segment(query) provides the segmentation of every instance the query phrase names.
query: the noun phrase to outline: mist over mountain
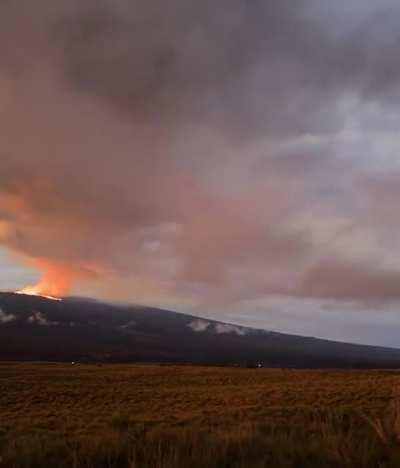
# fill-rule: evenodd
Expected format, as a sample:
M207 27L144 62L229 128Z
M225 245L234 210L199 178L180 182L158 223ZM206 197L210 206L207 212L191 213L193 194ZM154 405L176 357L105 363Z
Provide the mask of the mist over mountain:
M330 368L341 367L400 367L400 350L342 343L308 337L303 337L244 327L165 310L141 306L116 305L88 299L69 298L59 301L41 297L9 293L0 293L0 360L28 360L102 362L133 362L188 363L214 365L235 365L244 366Z

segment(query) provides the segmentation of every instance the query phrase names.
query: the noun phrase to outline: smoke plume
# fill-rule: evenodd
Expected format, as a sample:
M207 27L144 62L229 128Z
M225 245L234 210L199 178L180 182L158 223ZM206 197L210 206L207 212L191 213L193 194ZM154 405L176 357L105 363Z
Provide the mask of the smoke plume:
M400 269L395 208L400 172L392 157L399 148L396 132L400 71L398 60L400 6L390 0L371 6L360 0L329 6L313 0L259 0L151 1L4 0L0 6L0 125L3 131L0 152L0 243L43 273L35 292L55 297L85 287L94 295L187 307L226 306L266 295L325 298L338 300L399 299L398 281Z

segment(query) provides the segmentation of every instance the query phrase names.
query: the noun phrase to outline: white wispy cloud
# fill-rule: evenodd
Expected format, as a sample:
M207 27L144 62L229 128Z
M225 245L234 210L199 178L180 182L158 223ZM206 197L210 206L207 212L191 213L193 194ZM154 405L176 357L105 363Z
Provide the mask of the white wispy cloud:
M219 323L215 325L215 330L217 334L236 334L242 336L246 335L249 331L244 327L235 326L235 325Z
M49 321L46 317L42 312L32 312L34 313L30 316L29 316L27 320L29 324L33 324L41 326L58 326L60 322L53 321Z
M15 321L18 318L13 314L8 314L5 312L0 308L0 324L3 324Z
M188 326L189 327L194 331L197 332L203 332L207 330L211 324L210 323L210 322L200 319L196 319L189 323Z

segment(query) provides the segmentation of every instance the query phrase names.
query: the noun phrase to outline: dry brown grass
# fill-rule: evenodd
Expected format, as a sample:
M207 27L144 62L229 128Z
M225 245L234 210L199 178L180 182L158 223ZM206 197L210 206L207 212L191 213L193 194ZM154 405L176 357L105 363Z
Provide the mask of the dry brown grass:
M276 466L399 466L400 428L400 373L393 371L318 371L212 368L181 366L135 365L86 365L2 363L0 367L0 452L3 458L0 466L20 467L63 466L85 467Z

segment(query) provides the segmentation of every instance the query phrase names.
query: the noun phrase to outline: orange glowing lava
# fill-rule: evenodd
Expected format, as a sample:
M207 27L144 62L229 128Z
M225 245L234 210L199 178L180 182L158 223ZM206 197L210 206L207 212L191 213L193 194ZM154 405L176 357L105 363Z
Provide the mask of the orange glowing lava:
M16 292L22 294L39 296L54 300L62 301L61 297L66 295L70 291L75 274L68 268L57 266L42 262L41 262L40 267L44 273L42 278L38 284L28 286Z
M47 295L41 294L39 289L35 286L29 286L25 288L16 292L18 294L26 295L39 296L48 299L58 301L62 301L62 299L60 298Z

